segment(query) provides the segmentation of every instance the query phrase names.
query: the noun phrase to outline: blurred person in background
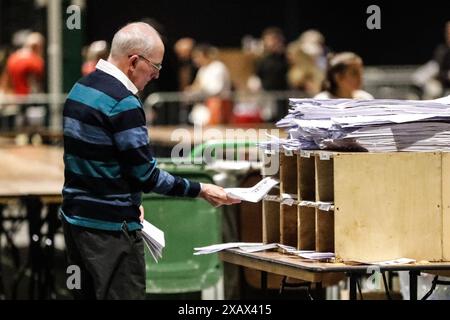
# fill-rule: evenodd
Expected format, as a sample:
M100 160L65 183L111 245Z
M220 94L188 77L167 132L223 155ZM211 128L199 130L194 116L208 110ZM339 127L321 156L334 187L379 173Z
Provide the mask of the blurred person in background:
M442 86L442 95L448 95L450 92L450 21L447 21L445 27L445 43L440 44L436 49L434 54L434 58L433 60L437 63L438 67L438 73L437 77Z
M262 90L263 89L267 91L274 90L287 90L287 84L286 77L288 68L285 53L285 41L283 33L278 27L271 27L264 30L262 34L262 38L264 49L263 57L256 63L256 74L261 81Z
M228 69L225 64L217 59L217 49L207 44L200 44L195 47L192 53L192 57L195 65L199 68L195 79L192 85L185 88L186 95L193 97L204 98L204 105L199 104L195 105L191 113L191 121L196 124L208 124L212 125L229 123L231 121L233 105L231 99L231 92L232 88L230 74Z
M356 99L373 99L373 96L369 93L361 89L363 82L363 61L359 56L351 52L344 52L334 55L330 55L326 77L323 86L324 91L316 95L314 98L319 99L333 99L337 98Z
M288 89L287 79L288 65L285 53L285 38L281 29L277 27L269 27L262 32L263 54L261 58L256 62L255 71L257 78L260 83L261 89L265 91L283 91ZM284 116L287 112L288 107L287 102L283 99L278 99L276 98L263 108L263 117L269 121L273 121L279 119Z
M0 93L4 94L13 93L10 79L7 70L6 65L11 52L14 52L19 49L24 48L28 37L31 33L31 30L27 29L23 29L15 32L12 36L11 44L12 42L12 47L7 46L2 48L0 52Z
M194 63L192 59L192 52L195 46L195 40L187 37L177 40L174 46L174 50L177 57L178 69L178 87L179 91L182 91L192 84L195 78L198 69Z
M316 30L307 30L301 34L299 38L288 45L286 55L289 63L288 80L289 87L293 89L305 91L308 96L313 96L320 91L325 76L326 68L326 54L328 50L325 45L325 41L323 35Z
M11 54L7 59L6 66L7 80L12 94L23 95L42 93L44 90L44 76L45 72L44 51L45 40L42 34L35 32L31 32L21 38L25 38L23 46ZM48 123L49 116L48 111L48 106L39 106L26 104L21 106L19 115L16 120L16 125L19 127L32 129L41 127L44 123L44 121Z
M95 70L97 62L101 59L107 59L109 52L109 47L107 42L103 40L98 40L100 41L95 41L90 44L87 49L85 55L85 61L82 66L82 75L85 76L89 74Z
M315 65L321 70L325 73L327 66L327 55L330 53L328 48L325 43L325 37L319 31L314 29L310 29L303 32L299 37L297 41L304 52L310 56L313 57Z
M18 94L26 95L26 94L42 92L45 68L43 55L44 51L44 38L40 33L32 32L26 38L24 46L10 55L7 61L6 68L10 80L12 91L13 93Z

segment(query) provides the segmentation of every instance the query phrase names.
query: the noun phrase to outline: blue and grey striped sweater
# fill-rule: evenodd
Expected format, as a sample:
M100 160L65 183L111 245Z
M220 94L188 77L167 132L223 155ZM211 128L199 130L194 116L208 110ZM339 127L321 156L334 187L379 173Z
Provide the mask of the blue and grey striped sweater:
M154 192L167 195L196 197L200 190L200 183L174 176L158 168L150 148L144 110L139 99L135 96L117 79L109 74L97 69L96 71L78 81L71 90L64 105L64 149L65 181L63 189L63 197L62 214L69 223L87 227L108 230L120 230L125 221L130 230L139 229L139 208L142 192Z

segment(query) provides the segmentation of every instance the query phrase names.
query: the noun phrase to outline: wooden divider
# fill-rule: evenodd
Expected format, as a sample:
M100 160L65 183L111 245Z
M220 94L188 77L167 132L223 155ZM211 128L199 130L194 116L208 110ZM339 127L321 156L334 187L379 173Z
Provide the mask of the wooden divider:
M263 200L262 213L262 227L263 243L280 243L280 203L276 201ZM263 176L271 176L277 179L279 179L280 170L279 165L279 153L273 154L264 154L264 161ZM280 196L280 188L273 188L269 193L269 195L273 195ZM276 165L276 170L274 170L274 162Z

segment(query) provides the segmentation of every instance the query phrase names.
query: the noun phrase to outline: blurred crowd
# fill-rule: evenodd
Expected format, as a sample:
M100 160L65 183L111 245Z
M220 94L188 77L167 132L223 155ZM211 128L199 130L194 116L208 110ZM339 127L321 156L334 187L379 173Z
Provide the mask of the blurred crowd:
M306 96L323 99L338 98L373 99L372 94L363 90L364 59L354 52L335 52L327 46L325 36L317 30L305 30L293 41L287 42L283 30L277 27L269 27L262 31L261 36L257 38L247 35L242 38L241 55L250 58L245 60L246 68L252 72L246 77L244 86L237 86L233 78L233 66L241 69L242 62L237 61L238 57L225 61L220 50L207 43L198 43L194 38L184 37L172 43L168 41L163 27L150 19L148 22L159 31L166 46L164 65L160 79L144 90L140 94L143 101L152 93L164 91L179 92L178 106L188 109L186 122L193 124L220 124L246 122L274 122L288 111L286 96L277 97L277 94L294 90L301 92ZM0 55L0 96L6 94L26 95L45 91L45 38L39 33L24 29L13 35L13 43L9 51ZM447 22L444 33L445 41L437 47L433 56L427 64L418 69L414 76L414 81L427 99L447 94L450 89L450 22ZM2 106L2 124L10 128L27 125L33 117L49 110L32 108L28 105L22 106ZM97 40L83 48L82 54L84 59L80 72L83 76L92 72L100 59L107 59L109 54L109 43L104 40ZM255 97L262 93L272 93L274 98L237 100L233 97L236 91L245 92ZM158 117L158 113L151 113L148 118L153 121Z

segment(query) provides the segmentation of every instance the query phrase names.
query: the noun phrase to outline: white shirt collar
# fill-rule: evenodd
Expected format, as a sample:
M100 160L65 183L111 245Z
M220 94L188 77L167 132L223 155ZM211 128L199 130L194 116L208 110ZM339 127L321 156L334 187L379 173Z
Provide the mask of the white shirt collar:
M139 91L138 90L131 80L118 68L114 65L106 60L100 59L96 65L96 68L112 76L118 80L130 91L134 94L135 94Z

